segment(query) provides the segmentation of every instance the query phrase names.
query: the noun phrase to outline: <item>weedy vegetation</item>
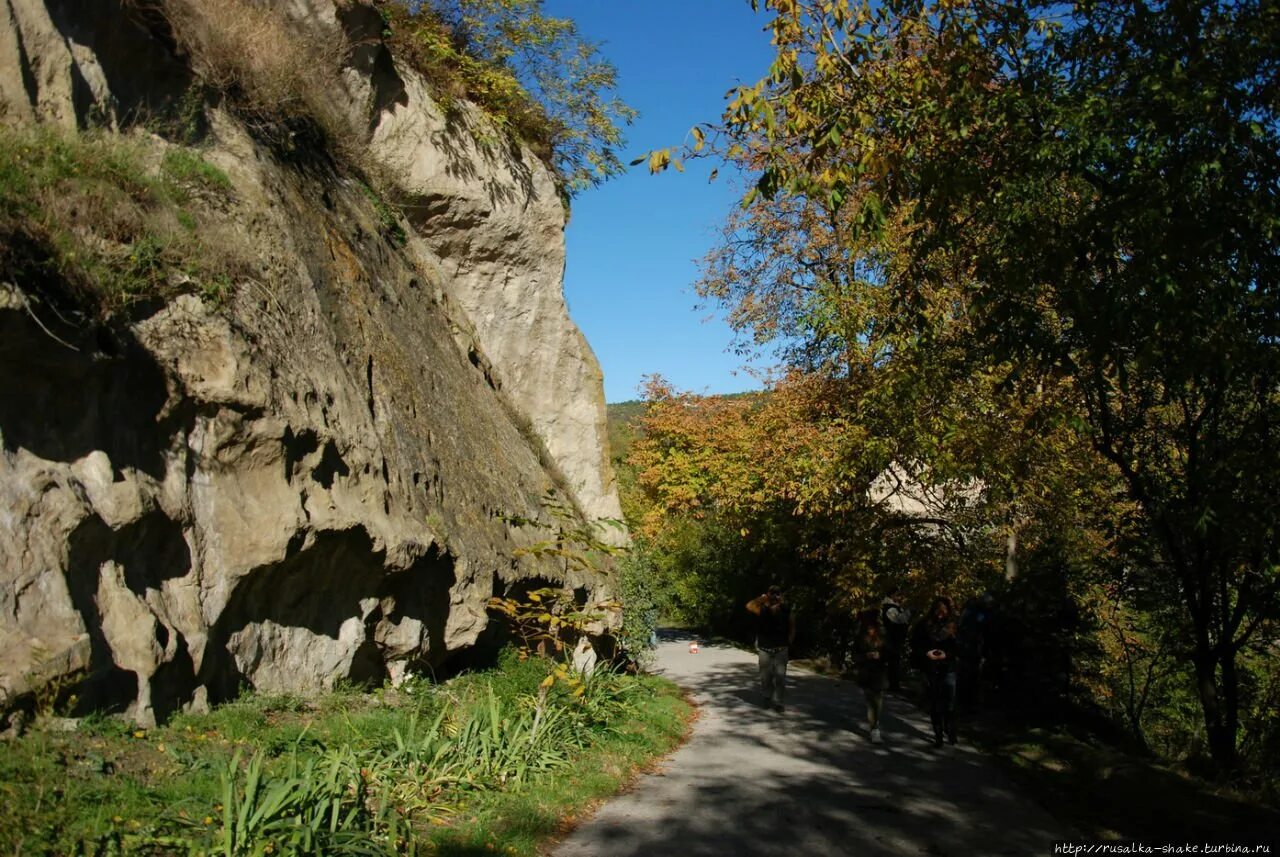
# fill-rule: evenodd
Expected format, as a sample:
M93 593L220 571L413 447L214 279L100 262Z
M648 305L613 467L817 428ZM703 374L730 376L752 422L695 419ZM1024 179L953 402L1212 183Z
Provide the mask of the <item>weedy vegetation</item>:
M623 167L616 153L623 143L622 129L637 113L615 97L616 69L598 53L597 46L582 38L571 20L544 15L540 0L381 0L377 4L385 23L383 36L399 64L421 73L451 120L461 116L463 100L475 104L493 127L494 141L513 140L527 144L554 173L566 197L619 173ZM343 68L355 46L336 28L299 26L273 7L248 0L163 0L161 8L173 38L191 58L202 83L216 91L258 138L284 154L296 154L310 148L327 152L362 174L376 174L379 169L364 156L369 128L350 111Z
M247 0L163 0L160 6L174 40L190 58L200 80L224 97L226 105L263 141L286 153L307 145L327 146L336 156L352 156L360 150L361 134L348 110L342 108L342 65L351 48L338 30L292 25L280 10Z
M74 134L45 127L0 129L0 261L15 282L44 285L101 314L121 310L138 301L195 292L219 301L249 256L232 227L209 213L232 195L231 181L223 171L203 159L198 150L176 147L160 150L142 141L113 135Z
M669 751L685 733L692 709L670 682L600 666L579 669L574 660L575 644L622 606L616 602L583 603L572 590L548 586L517 596L492 598L488 606L510 629L515 645L503 651L495 668L438 683L419 675L371 692L345 685L316 700L290 695L247 695L206 714L184 714L157 730L133 730L110 718L88 719L75 734L57 730L62 721L45 714L42 724L0 756L0 778L6 798L0 812L0 851L31 854L383 855L473 853L479 849L532 855L590 800L614 793L636 769ZM603 556L616 552L551 493L544 498L554 535L522 549L525 554L562 559L567 568L598 569ZM512 518L513 525L533 526L536 522Z
M46 718L22 738L7 742L0 753L0 852L33 855L141 854L296 855L428 854L489 847L506 853L531 854L585 802L615 792L637 767L673 748L685 731L689 707L670 684L655 678L598 670L589 676L574 675L564 664L508 650L493 670L464 675L443 684L412 676L399 687L371 691L343 687L319 699L251 694L206 714L181 714L161 728L141 731L107 716L84 719L75 732L58 731L59 720Z

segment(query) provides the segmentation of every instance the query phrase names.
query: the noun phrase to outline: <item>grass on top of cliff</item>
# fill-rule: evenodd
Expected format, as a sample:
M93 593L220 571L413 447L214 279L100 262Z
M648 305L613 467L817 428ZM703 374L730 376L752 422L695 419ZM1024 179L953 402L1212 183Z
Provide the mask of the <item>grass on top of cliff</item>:
M21 289L64 310L69 297L78 307L103 314L122 309L139 300L171 297L182 292L196 292L216 301L224 296L245 258L231 224L217 214L217 208L229 198L232 184L224 172L205 161L197 150L104 133L73 133L47 127L26 128L0 127L0 265Z
M45 716L25 736L0 743L0 854L46 855L117 854L472 854L488 852L532 855L595 799L616 793L637 770L671 750L684 736L691 710L674 686L660 678L597 672L580 691L548 662L508 654L493 671L465 675L440 685L418 680L368 693L347 688L318 698L249 695L206 714L179 715L164 727L143 731L112 717L73 722Z

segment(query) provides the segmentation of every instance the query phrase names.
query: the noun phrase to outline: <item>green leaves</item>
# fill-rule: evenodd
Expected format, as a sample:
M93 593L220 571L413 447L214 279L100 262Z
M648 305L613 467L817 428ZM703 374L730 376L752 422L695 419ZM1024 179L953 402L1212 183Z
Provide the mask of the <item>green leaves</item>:
M1129 544L1129 561L1169 575L1183 587L1184 607L1198 625L1203 701L1220 760L1230 756L1233 725L1212 688L1233 666L1213 661L1276 613L1280 592L1237 588L1229 569L1273 567L1280 559L1271 487L1280 477L1280 449L1269 427L1280 424L1280 404L1270 394L1280 377L1280 248L1275 244L1280 198L1259 189L1280 187L1280 107L1270 86L1280 22L1263 0L1209 4L1185 15L1123 0L1047 5L1035 2L996 4L768 0L776 57L758 83L733 89L716 132L718 154L756 178L707 267L700 292L728 304L731 321L756 345L782 340L796 368L846 379L881 404L921 396L897 439L939 472L959 472L992 454L984 484L1014 497L1038 483L996 438L962 451L947 418L974 419L941 385L1014 366L1019 376L995 400L1032 384L1059 384L1076 440L1089 440L1140 511L1147 541Z
M353 855L381 855L401 853L393 835L388 843L384 835L388 821L384 812L375 812L367 802L366 773L351 750L346 748L315 756L301 756L295 751L282 774L267 775L265 754L257 752L242 769L240 751L236 752L223 772L223 808L220 853L226 857L271 853L279 855L302 855L322 853Z
M386 0L382 13L390 20L391 43L400 59L410 61L422 72L448 107L451 89L460 89L483 108L499 126L528 142L552 167L569 197L623 171L617 153L624 143L622 128L634 121L638 113L615 95L617 81L616 68L599 54L598 46L582 37L572 20L545 15L541 0L427 0L422 4L406 0Z

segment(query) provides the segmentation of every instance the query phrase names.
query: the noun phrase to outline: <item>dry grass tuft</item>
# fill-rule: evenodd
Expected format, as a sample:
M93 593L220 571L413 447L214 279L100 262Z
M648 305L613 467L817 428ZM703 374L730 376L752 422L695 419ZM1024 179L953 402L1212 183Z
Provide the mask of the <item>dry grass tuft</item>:
M342 69L350 48L340 29L319 24L305 25L289 20L279 8L253 0L162 0L163 12L179 45L190 55L194 69L204 81L226 97L230 106L255 129L279 140L290 138L308 124L323 134L327 143L339 150L357 150L357 125L343 104L345 90Z

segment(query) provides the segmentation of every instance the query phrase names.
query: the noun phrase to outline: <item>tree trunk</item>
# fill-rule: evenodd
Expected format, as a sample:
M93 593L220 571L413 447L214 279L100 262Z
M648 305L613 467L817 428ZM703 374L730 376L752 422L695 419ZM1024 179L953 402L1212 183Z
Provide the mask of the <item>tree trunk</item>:
M1229 701L1219 689L1217 679L1218 660L1207 649L1207 644L1201 652L1201 644L1198 639L1195 661L1197 691L1202 707L1210 752L1215 769L1220 776L1227 775L1236 769L1236 732L1232 724L1236 718L1231 715ZM1230 668L1234 674L1234 662Z
M1010 583L1014 582L1019 573L1018 558L1018 535L1016 526L1011 525L1007 536L1006 545L1005 572L1005 580Z
M1194 662L1197 692L1202 706L1209 749L1218 776L1227 776L1238 768L1236 745L1238 714L1238 698L1234 651L1222 640L1214 647L1210 632L1215 626L1215 612L1229 608L1224 605L1215 605L1209 582L1214 579L1212 566L1207 562L1193 562L1185 566L1183 577L1184 596L1192 619L1195 638ZM1219 684L1219 667L1221 667L1221 684ZM1188 550L1185 555L1198 553Z
M1221 645L1222 653L1220 660L1220 667L1222 678L1223 714L1223 745L1227 752L1222 770L1227 773L1236 773L1239 769L1239 757L1237 751L1237 740L1239 733L1239 696L1238 675L1235 649L1229 645Z

